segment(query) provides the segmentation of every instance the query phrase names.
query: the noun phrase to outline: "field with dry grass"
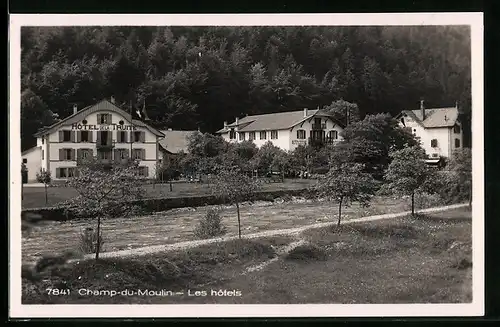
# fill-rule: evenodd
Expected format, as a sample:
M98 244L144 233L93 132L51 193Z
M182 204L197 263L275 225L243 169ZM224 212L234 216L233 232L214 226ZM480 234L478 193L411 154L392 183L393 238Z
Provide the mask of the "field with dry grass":
M258 304L275 303L463 303L472 301L471 211L467 207L432 214L351 224L307 231L295 237L274 237L250 240L237 240L212 244L177 252L162 253L134 258L112 258L98 261L87 260L67 265L54 270L50 276L36 281L23 278L23 303L78 303L82 304L127 303L187 304L206 303ZM70 294L50 297L46 292L47 286L68 289ZM137 293L126 296L111 294L112 290ZM95 291L100 292L98 296L88 294ZM290 248L291 243L301 244ZM227 296L217 296L225 291Z
M205 207L173 209L165 212L159 212L152 215L129 218L116 218L104 220L102 226L104 241L104 251L115 251L155 245L167 244L196 239L193 232L198 222L206 213L209 206ZM270 202L245 203L241 207L242 235L269 230L299 227L320 222L336 221L337 208L336 204L328 202L319 202L301 199L288 202L278 201ZM56 254L68 250L74 250L78 249L79 233L87 227L95 227L95 220L72 220L63 222L47 222L22 240L22 250L23 262L33 261L46 254ZM398 199L379 197L373 200L370 207L364 208L356 204L348 208L343 209L343 220L347 220L372 215L402 212L410 209L409 201L405 199ZM237 235L237 227L236 210L234 206L225 206L222 215L223 222L228 228L227 236ZM427 203L422 206L431 206L436 204Z

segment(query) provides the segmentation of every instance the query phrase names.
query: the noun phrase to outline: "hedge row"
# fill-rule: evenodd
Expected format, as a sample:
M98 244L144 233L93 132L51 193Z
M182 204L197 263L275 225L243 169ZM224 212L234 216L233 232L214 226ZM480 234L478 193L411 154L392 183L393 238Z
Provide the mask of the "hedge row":
M226 200L210 195L203 196L195 196L171 198L143 199L129 203L140 208L142 212L146 214L154 212L165 211L169 209L188 207L197 207L211 205L227 204ZM23 209L22 213L28 213L39 214L44 220L59 221L64 221L77 218L65 212L64 208L60 207L50 207L48 208L37 208ZM289 196L307 196L309 190L305 189L297 189L295 190L282 190L258 192L253 194L247 201L273 201L278 198Z

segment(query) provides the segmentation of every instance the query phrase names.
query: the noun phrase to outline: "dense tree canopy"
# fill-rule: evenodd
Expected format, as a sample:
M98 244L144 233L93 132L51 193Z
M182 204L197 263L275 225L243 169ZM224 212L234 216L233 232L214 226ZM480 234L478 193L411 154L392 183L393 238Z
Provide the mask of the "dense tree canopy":
M341 99L358 105L360 120L367 114L386 112L394 115L403 109L418 108L419 99L424 98L428 107L451 106L458 102L467 121L470 117L470 33L466 26L388 27L140 27L92 27L23 27L22 32L21 85L23 94L22 113L22 145L24 149L34 145L33 133L42 125L49 124L52 116L49 110L63 118L71 114L75 102L81 108L113 95L119 103L140 107L145 101L149 116L157 127L171 127L177 129L195 129L199 127L204 132L213 132L222 127L222 122L233 120L235 116L310 108L327 107Z

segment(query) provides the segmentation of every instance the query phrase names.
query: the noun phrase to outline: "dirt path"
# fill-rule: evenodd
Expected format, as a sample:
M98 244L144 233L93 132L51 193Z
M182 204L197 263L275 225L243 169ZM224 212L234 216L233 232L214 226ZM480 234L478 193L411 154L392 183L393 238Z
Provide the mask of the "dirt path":
M230 237L224 237L205 240L188 241L171 244L144 247L118 251L101 253L99 257L106 258L117 257L138 256L163 252L187 249L214 243L237 239L237 236L232 236ZM325 223L320 223L293 228L273 230L244 235L241 237L249 239L282 235L296 235L306 230L325 227L335 224L331 222L327 222ZM405 212L386 214L371 216L348 220L343 224L349 224L359 222L364 222L385 219L390 219L404 216L409 214L412 212L406 211ZM417 211L420 213L425 213L443 211L469 206L467 204L456 204L447 206L430 208ZM84 256L87 258L92 258L94 254Z

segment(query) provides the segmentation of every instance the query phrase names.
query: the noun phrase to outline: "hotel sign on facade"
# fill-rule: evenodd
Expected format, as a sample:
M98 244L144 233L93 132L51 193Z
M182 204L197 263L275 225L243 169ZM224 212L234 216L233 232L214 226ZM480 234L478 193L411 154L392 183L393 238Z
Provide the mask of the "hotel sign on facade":
M100 131L98 130L105 131L111 131L109 130L118 131L133 131L137 130L137 127L132 125L112 124L101 125L89 124L81 124L75 123L70 126L74 130L82 130L95 131L93 130Z

